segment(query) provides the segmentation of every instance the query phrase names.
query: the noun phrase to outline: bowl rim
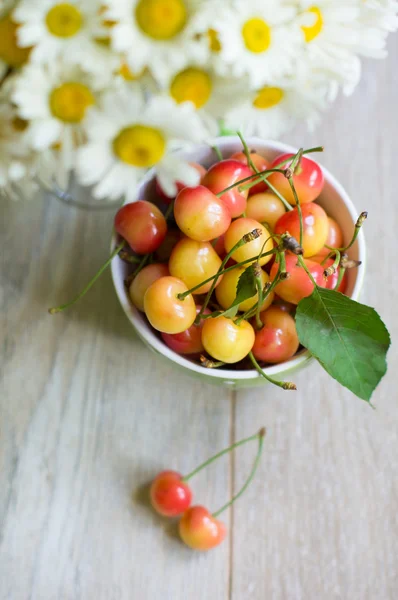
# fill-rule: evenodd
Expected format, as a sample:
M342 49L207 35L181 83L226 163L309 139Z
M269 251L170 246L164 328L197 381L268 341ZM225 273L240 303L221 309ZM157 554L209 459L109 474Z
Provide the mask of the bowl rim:
M149 324L144 322L134 314L139 311L132 306L124 285L120 285L116 270L116 261L112 261L111 266L112 279L118 299L127 317L141 338L154 350L178 365L195 373L219 380L229 380L232 384L236 381L254 380L262 376L254 369L243 370L207 369L174 352L159 338L152 331ZM278 376L302 366L312 357L309 351L304 349L292 358L284 362L264 368L265 373L270 376ZM321 166L325 179L334 188L345 204L354 224L358 217L358 212L348 194L340 182L322 164L317 162ZM357 300L363 285L366 265L366 246L362 228L357 238L358 246L358 256L362 263L357 272L356 280L350 298ZM296 153L297 149L282 142L271 140L264 140L255 136L247 137L246 141L249 146L255 146L261 151L270 150L282 153ZM225 136L216 138L207 144L198 144L193 152L208 151L212 145L217 145L222 151L224 147L241 140L237 136ZM139 184L140 189L154 177L156 169L152 168L148 171ZM111 241L111 251L116 247L117 237L114 231ZM191 154L192 150L180 150L177 154L182 155ZM128 203L123 201L123 205Z

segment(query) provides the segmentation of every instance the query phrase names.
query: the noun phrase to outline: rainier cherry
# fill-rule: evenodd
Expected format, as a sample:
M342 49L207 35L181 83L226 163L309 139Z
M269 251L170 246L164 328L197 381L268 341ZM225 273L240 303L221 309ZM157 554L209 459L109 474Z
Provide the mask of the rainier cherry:
M202 180L202 184L215 194L217 194L228 187L245 178L250 176L252 173L251 169L241 162L235 160L227 159L219 162L211 166ZM239 191L239 185L224 193L220 198L227 206L233 219L245 213L248 191Z
M229 252L242 237L255 229L261 230L261 235L255 239L235 250L231 258L237 262L241 262L252 257L254 262L261 251L264 253L271 251L273 248L273 242L267 229L261 224L253 219L245 218L241 218L234 221L229 228L225 235L224 241L226 251ZM264 256L258 260L260 266L264 265L272 258L272 253L267 256Z
M276 285L275 291L282 299L293 304L297 304L303 298L310 295L314 289L314 285L305 270L298 264L298 257L294 255L290 255L286 254L286 270L289 274L289 278L282 281ZM323 268L319 264L308 259L303 259L306 265L317 284L322 287L326 287L323 275ZM275 280L279 265L274 262L270 274L271 280Z
M173 200L175 196L169 196L165 193L160 184L156 178L156 191L158 196L166 202L169 203ZM199 184L202 178L207 172L205 168L201 165L192 161L189 166L193 167L198 173L198 177L197 182ZM177 182L177 193L181 191L186 185L181 182Z
M169 269L171 275L180 279L191 289L203 281L217 273L222 261L214 249L210 242L200 242L187 238L182 238L174 248L169 261ZM195 291L195 294L204 294L210 289L212 282L210 281ZM223 277L219 277L218 282L219 283Z
M216 289L216 297L218 302L222 308L226 309L230 307L234 301L236 296L238 282L240 277L245 271L247 267L238 267L226 273ZM258 301L258 293L257 292L252 297L246 300L239 305L239 311L247 311L255 305ZM264 300L261 310L264 310L270 306L274 297L273 291ZM261 279L263 288L269 280L269 276L260 268Z
M325 257L329 254L330 250L326 246L338 248L343 246L343 234L340 226L335 220L328 216L328 232L326 240L325 245L316 255Z
M167 276L157 279L147 290L144 297L144 308L146 316L154 329L166 333L181 333L190 327L193 323L196 317L196 308L195 303L191 294L187 295L184 300L178 300L177 295L188 291L188 289L182 281L172 276Z
M244 319L238 326L233 320L222 316L205 320L202 332L202 340L205 350L214 358L225 363L235 363L243 359L250 351L253 345L255 337L253 327Z
M259 222L267 224L273 231L277 221L286 211L285 207L280 199L275 194L268 192L260 193L250 196L247 203L246 216Z
M255 358L268 363L279 363L289 359L296 353L299 346L299 342L294 319L289 313L276 306L272 306L265 311L261 313L260 318L264 325L262 329L256 333L256 339L252 351Z
M227 207L220 199L204 186L200 185L195 187L184 188L178 195L175 201L174 210L174 215L178 226L185 235L197 241L209 241L218 237L224 234L228 228L231 222L231 215Z
M321 167L314 161L306 157L302 157L293 177L293 181L300 203L303 204L314 201L320 194L324 185L324 176ZM295 199L288 180L283 173L274 172L267 179L285 199L292 205L296 204ZM288 158L294 159L295 154L282 154L276 158L270 166L270 168L275 168L281 162ZM285 169L290 165L287 163L280 168Z
M155 281L162 277L169 275L169 270L166 264L155 263L155 264L148 265L141 270L133 280L129 288L129 295L133 305L141 311L144 312L144 297L147 290Z
M305 257L310 257L317 254L323 247L327 238L329 226L327 215L323 208L313 202L302 206L303 233L302 246ZM287 232L298 241L300 236L300 223L298 210L297 207L292 210L287 212L279 218L275 226L274 230L276 234L282 234Z
M183 332L174 334L161 333L161 337L167 346L177 353L183 355L198 354L204 352L204 347L202 341L202 330L204 322L202 319L198 325L194 324ZM203 312L203 314L211 314L210 310L206 308ZM201 308L201 307L197 305L196 309L197 315Z
M181 475L174 471L164 471L159 473L152 483L150 489L150 498L153 508L161 515L169 517L173 517L181 514L188 509L192 500L192 492L188 484L184 482Z
M227 532L225 524L214 518L210 512L202 506L193 506L186 511L179 522L179 533L184 543L192 549L201 550L208 550L217 546L225 539Z
M262 172L268 169L268 161L264 157L259 154L255 152L250 152L250 158L252 162L256 168L258 172ZM251 195L263 192L267 189L267 185L265 181L261 181L249 189L249 194ZM241 162L242 162L246 165L248 165L246 154L243 152L237 152L230 157Z
M165 218L157 206L149 202L140 200L134 203L124 205L116 214L114 224L116 232L125 239L132 249L138 254L145 254L153 252L160 246L166 236L167 226Z

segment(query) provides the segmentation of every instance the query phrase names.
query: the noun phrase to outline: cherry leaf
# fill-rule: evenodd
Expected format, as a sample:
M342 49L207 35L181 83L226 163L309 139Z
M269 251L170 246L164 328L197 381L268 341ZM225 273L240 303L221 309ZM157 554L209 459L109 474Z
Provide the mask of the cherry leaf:
M257 291L256 280L253 265L250 265L242 274L239 279L237 286L236 297L233 303L227 310L222 313L224 317L233 318L237 314L239 305L246 300L256 295Z
M338 292L316 286L312 294L299 302L296 314L296 326L300 343L308 349L330 375L360 398L369 402L371 396L387 369L386 356L390 343L390 336L378 313L372 308L361 304Z

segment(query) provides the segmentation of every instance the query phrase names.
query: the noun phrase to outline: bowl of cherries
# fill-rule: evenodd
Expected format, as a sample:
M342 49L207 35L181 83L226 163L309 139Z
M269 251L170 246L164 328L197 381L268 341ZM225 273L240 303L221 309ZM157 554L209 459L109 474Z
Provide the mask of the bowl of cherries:
M213 147L204 145L183 154L198 171L198 185L191 187L180 186L176 197L167 197L161 188L154 172L150 171L140 185L137 202L124 205L116 215L112 249L120 255L112 263L112 275L116 291L125 313L138 334L150 348L184 370L213 382L236 386L249 386L269 381L287 389L295 389L294 383L285 380L290 371L303 366L314 355L326 369L323 353L319 357L305 338L320 338L324 327L324 345L329 345L340 332L333 331L334 312L327 316L332 324L322 324L325 315L315 313L324 302L332 304L336 297L342 304L339 310L345 312L345 301L358 299L364 276L365 244L361 226L367 215L363 213L359 216L347 193L336 179L313 159L313 152L323 149L296 150L284 144L252 138L244 140L236 136L217 139ZM331 356L331 362L348 360L342 349L341 356ZM312 305L305 306L315 293L321 294ZM305 335L309 319L313 321ZM330 292L325 302L322 296Z
M137 201L124 204L115 215L111 255L82 293L76 299L49 311L54 314L70 306L88 290L107 266L111 265L114 287L124 311L140 338L155 352L177 366L210 382L243 387L268 382L290 391L297 387L290 379L292 371L304 365L314 357L329 374L359 397L369 402L387 367L386 357L390 342L388 331L375 309L357 302L364 278L365 246L362 227L368 213L358 213L343 187L328 170L320 166L312 156L323 147L296 150L283 144L238 136L215 139L214 146L203 145L182 154L197 173L197 185L191 186L177 185L174 196L167 196L156 177L155 169L149 171L137 190Z

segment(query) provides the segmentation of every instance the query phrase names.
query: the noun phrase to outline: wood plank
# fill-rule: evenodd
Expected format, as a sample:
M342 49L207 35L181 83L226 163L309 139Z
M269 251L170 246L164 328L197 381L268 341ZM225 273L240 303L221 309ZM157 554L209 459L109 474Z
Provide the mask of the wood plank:
M57 201L37 198L25 204L1 203L5 247L1 277L4 342L1 348L2 374L0 456L0 598L10 600L53 600L159 598L224 599L228 597L229 544L225 544L217 552L207 556L190 552L175 537L175 528L148 509L146 483L162 468L176 468L184 473L230 442L231 392L209 386L176 371L147 350L137 338L119 306L108 273L81 303L67 313L49 317L47 306L67 300L78 291L107 256L113 213L88 213L63 206ZM230 493L230 471L227 459L198 477L194 483L196 501L215 508L227 500Z
M298 393L287 393L269 386L261 390L239 392L236 407L235 429L237 438L263 424L268 427L269 435L260 472L246 496L234 507L233 583L232 600L333 600L351 598L358 600L396 600L398 585L398 523L397 519L398 473L398 417L397 392L398 332L397 303L398 275L395 258L398 217L395 176L398 141L396 66L398 54L397 36L390 38L390 58L384 62L365 61L362 81L352 98L342 98L312 135L300 130L285 139L306 146L325 144L326 151L322 159L348 190L359 210L370 210L365 232L369 251L367 273L363 300L378 309L391 331L393 343L389 356L389 372L374 396L375 411L329 378L318 365L313 365L294 377L299 389ZM238 452L235 461L235 488L240 486L251 466L254 451Z

